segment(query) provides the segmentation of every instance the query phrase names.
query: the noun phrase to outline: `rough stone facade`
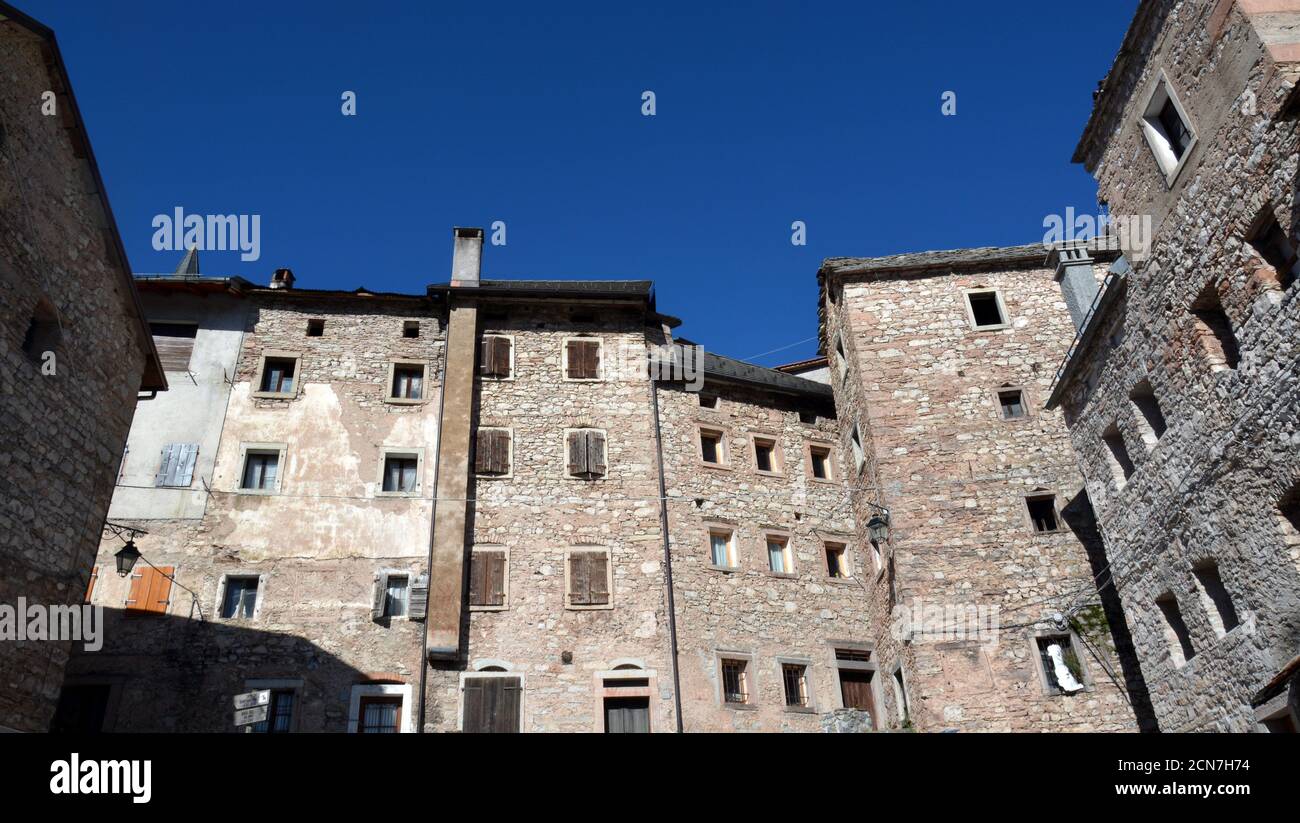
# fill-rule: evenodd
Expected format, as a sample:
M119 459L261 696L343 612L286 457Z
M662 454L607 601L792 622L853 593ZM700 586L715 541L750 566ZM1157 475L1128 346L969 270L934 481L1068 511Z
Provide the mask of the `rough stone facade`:
M1293 250L1300 218L1296 210L1298 141L1294 89L1300 57L1300 2L1143 2L1103 90L1075 158L1093 172L1112 214L1150 216L1154 239L1147 254L1131 255L1132 271L1108 287L1054 393L1071 434L1162 730L1250 731L1269 718L1252 707L1253 699L1300 651L1300 519L1293 497L1300 481L1300 438L1294 417L1300 402L1300 376L1296 370L1300 304L1285 265L1273 265L1251 245L1270 215ZM1162 84L1176 97L1195 140L1174 168L1157 160L1160 132L1141 124ZM1295 688L1289 713L1284 702L1275 715L1296 730Z
M823 337L839 414L839 438L851 488L858 545L870 546L866 527L880 506L888 508L891 529L885 573L871 581L865 595L878 665L891 674L900 670L911 700L911 721L919 730L1064 731L1136 731L1135 711L1093 579L1086 538L1071 520L1071 505L1082 486L1059 414L1042 410L1056 366L1074 334L1068 314L1040 246L868 259L831 259L822 268ZM1047 683L1037 637L1064 637L1078 654L1083 692L1056 694ZM967 294L997 292L1002 321L977 329ZM1036 531L1025 498L1048 500L1058 528ZM999 392L1018 391L1021 416L1005 420ZM886 713L897 715L893 689L888 689ZM1068 629L1052 620L1056 613L1073 617ZM863 458L855 457L855 430Z
M4 362L0 374L0 604L11 610L21 605L62 607L81 603L139 391L166 388L141 317L122 251L51 31L7 9L0 23L0 329ZM55 708L69 651L66 640L0 640L0 727L26 731L47 729Z

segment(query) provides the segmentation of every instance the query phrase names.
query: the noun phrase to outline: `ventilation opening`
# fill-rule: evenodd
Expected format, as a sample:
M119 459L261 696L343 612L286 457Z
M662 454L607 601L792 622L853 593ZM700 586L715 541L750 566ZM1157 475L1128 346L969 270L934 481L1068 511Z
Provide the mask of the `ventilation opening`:
M1295 282L1300 265L1297 260L1297 255L1293 241L1278 223L1276 217L1270 207L1262 214L1247 241L1258 256L1272 268L1275 273L1278 286L1283 289L1288 289Z
M1182 617L1176 598L1171 593L1167 593L1155 601L1165 620L1165 632L1172 660L1177 667L1181 667L1195 656L1195 651L1191 641L1190 633Z
M57 315L49 301L41 300L34 309L22 345L23 351L32 361L40 362L45 352L54 351L61 342L62 334Z
M1005 325L1005 321L996 291L967 293L967 297L975 326L979 328Z
M1221 638L1239 625L1239 619L1231 598L1222 580L1216 564L1212 562L1204 562L1193 569L1194 578L1208 618L1217 635Z
M1127 450L1123 437L1116 424L1112 424L1102 436L1110 454L1111 466L1118 486L1123 487L1134 472L1134 465Z
M1167 430L1167 425L1164 417L1149 381L1143 380L1130 393L1130 399L1137 413L1135 417L1140 426L1143 430L1142 435L1148 446L1154 446Z
M1060 522L1057 515L1056 506L1056 499L1054 495L1041 495L1026 498L1027 509L1035 532L1040 533L1052 533L1060 530Z
M419 321L404 321L403 328L403 338L418 338L420 335L420 325Z
M1212 371L1237 368L1240 361L1240 350L1230 321L1223 309L1217 292L1211 283L1201 294L1190 309L1196 320L1196 332Z
M323 336L325 321L322 319L308 319L307 326L306 336L311 337L319 337Z

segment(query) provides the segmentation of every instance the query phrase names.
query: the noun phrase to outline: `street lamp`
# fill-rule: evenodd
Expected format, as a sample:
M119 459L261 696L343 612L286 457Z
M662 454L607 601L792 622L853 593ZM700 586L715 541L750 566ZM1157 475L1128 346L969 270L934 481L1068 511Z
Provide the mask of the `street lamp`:
M117 572L120 577L126 577L130 572L141 555L134 543L133 540L128 539L125 545L115 555L117 566Z
M882 545L888 542L890 531L889 511L883 511L880 513L872 516L867 525L868 532L872 541Z

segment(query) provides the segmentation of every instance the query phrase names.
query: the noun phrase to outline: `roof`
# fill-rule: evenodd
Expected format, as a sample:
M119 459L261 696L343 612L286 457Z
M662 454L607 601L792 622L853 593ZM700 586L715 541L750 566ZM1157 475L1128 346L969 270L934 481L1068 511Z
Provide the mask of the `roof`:
M139 389L143 391L160 391L169 388L131 272L129 262L79 108L77 104L68 72L57 43L53 30L5 2L0 0L0 20L10 20L48 43L49 50L48 70L62 80L63 90L66 94L63 122L65 127L74 134L74 145L82 152L94 186L94 192L101 204L105 223L104 229L108 242L111 266L117 273L134 314L136 338L145 356L145 364Z
M833 391L828 385L772 369L751 364L731 358L711 353L705 351L703 370L706 378L710 377L727 382L740 383L764 388L833 402Z
M794 374L801 372L822 368L828 366L828 358L825 356L820 356L813 358L776 366L772 368L777 371Z

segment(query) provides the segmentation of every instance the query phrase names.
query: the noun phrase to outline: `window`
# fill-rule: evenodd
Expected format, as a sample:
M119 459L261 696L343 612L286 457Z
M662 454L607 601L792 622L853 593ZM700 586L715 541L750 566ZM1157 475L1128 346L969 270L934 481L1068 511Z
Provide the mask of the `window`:
M770 534L765 537L769 567L770 571L776 574L790 575L794 573L793 555L790 545L789 537L785 535Z
M842 336L837 334L835 344L835 363L839 378L842 383L848 375L848 360L845 351Z
M1029 496L1025 498L1026 505L1033 529L1037 533L1053 533L1060 530L1060 523L1056 509L1056 498L1054 494Z
M34 308L22 345L24 352L31 361L41 363L45 352L56 350L62 339L61 323L52 305L48 300L42 299ZM188 364L188 355L185 360Z
M1143 380L1130 391L1130 399L1135 411L1135 419L1141 432L1144 443L1150 448L1154 446L1167 430L1167 425L1159 404L1148 380Z
M162 367L165 372L176 371L188 373L198 327L196 323L150 322L149 325Z
M393 494L414 494L418 492L419 486L419 470L421 461L419 453L385 453L383 459L382 492Z
M970 320L975 329L996 329L1005 327L1007 322L1001 298L999 292L995 290L972 290L965 293L968 306Z
M377 621L387 618L414 616L411 606L411 598L412 590L410 577L404 572L396 571L382 571L375 575L372 605L372 619Z
M1285 543L1291 546L1300 546L1300 485L1296 485L1279 500L1277 507L1278 521L1282 531Z
M325 321L322 319L309 319L307 322L306 336L311 337L319 337L323 336Z
M846 543L826 542L824 546L827 573L830 578L837 579L848 579L852 577L852 572Z
M609 550L574 550L569 553L566 566L566 608L608 608L612 606L611 597L611 586L612 578Z
M476 549L471 553L469 603L471 610L502 610L508 606L508 554L506 549Z
M858 426L855 424L851 432L851 445L854 457L856 468L859 473L864 469L866 460Z
M220 615L222 619L246 620L255 618L259 588L259 576L227 576L224 580L224 590L221 600Z
M1166 180L1167 185L1172 185L1195 142L1195 137L1186 115L1171 88L1166 77L1161 73L1142 116L1141 125L1143 133Z
M722 467L728 464L724 437L724 433L719 430L702 428L699 430L701 458L705 464Z
M366 734L382 733L389 734L399 733L403 700L401 696L375 695L360 696L358 720L356 732Z
M264 358L259 385L259 395L292 396L295 392L295 377L298 361L296 357L269 356Z
M141 569L138 564L136 570L130 576L131 582L124 606L127 613L136 616L150 614L166 614L168 610L174 567L156 567L148 566Z
M620 678L603 680L602 701L604 720L603 729L604 733L651 733L650 691L648 678Z
M1123 488L1134 472L1135 468L1127 450L1123 435L1119 430L1117 423L1112 423L1101 437L1107 448L1109 462L1112 474L1118 488Z
M601 341L592 339L570 339L565 342L565 378L569 380L598 380L600 376L601 354Z
M291 689L275 689L271 692L267 719L252 726L252 733L289 733L292 729L293 712L296 699L296 691Z
M159 469L155 477L155 487L189 488L192 483L194 470L198 452L198 444L167 444L162 450Z
M785 704L787 708L808 708L810 704L807 681L807 666L802 664L783 663L781 665Z
M850 648L836 650L836 663L842 706L847 709L854 709L869 712L873 728L878 726L878 718L875 710L874 687L875 663L871 662L872 652L867 649Z
M479 368L481 376L496 379L508 379L512 377L513 357L513 339L506 336L491 335L483 337L481 344Z
M1240 622L1231 597L1221 578L1217 565L1211 561L1207 561L1193 567L1193 577L1201 600L1209 621L1217 636L1222 637L1237 627Z
M1002 419L1007 420L1020 419L1026 417L1026 411L1023 393L1021 389L1010 388L999 390L997 394Z
M742 659L722 658L721 663L723 702L729 704L747 705L750 701L748 681L747 661Z
M1191 311L1195 319L1194 326L1195 335L1205 355L1212 372L1237 368L1240 360L1239 346L1230 321L1222 306L1214 284L1210 284L1201 293L1191 307Z
M1195 656L1195 652L1188 629L1182 617L1178 603L1173 594L1167 593L1157 599L1156 603L1164 619L1164 631L1169 648L1171 659L1176 667L1181 667Z
M1281 228L1271 208L1267 208L1257 222L1248 239L1248 243L1258 256L1272 268L1280 288L1287 289L1294 283L1300 271L1300 263L1292 238Z
M715 395L701 393L697 395L699 406L706 409L715 410L719 409L719 397Z
M403 322L402 337L408 339L415 339L420 337L420 321L416 320L408 320Z
M1035 639L1042 682L1047 693L1053 695L1068 695L1084 690L1084 670L1071 636L1067 634L1039 636Z
M391 372L390 385L390 394L387 399L391 402L415 402L423 399L423 385L425 369L424 364L416 363L393 363L390 368Z
M462 731L466 733L517 733L521 731L523 687L520 676L500 675L467 675L462 680Z
M752 440L755 459L755 467L758 472L768 474L779 474L781 470L781 464L776 440L764 437L753 437Z
M713 567L723 569L737 569L739 565L735 547L735 534L734 530L718 528L709 529L710 559Z
M801 423L807 425L815 425L818 421L818 415L815 411L805 410L799 410L798 415Z
M810 445L808 451L810 471L813 479L827 481L832 480L831 461L831 451L829 446Z
M512 458L512 435L509 429L479 429L476 436L474 462L476 474L487 477L506 477L511 474Z
M245 452L244 467L241 478L241 490L252 491L275 491L278 487L278 470L280 459L280 452L276 450L256 448L248 448Z
M570 477L590 480L605 476L607 470L606 457L606 437L603 431L592 429L568 431L567 436L567 472Z
M894 671L892 679L897 720L900 726L908 726L910 722L910 709L902 667Z

